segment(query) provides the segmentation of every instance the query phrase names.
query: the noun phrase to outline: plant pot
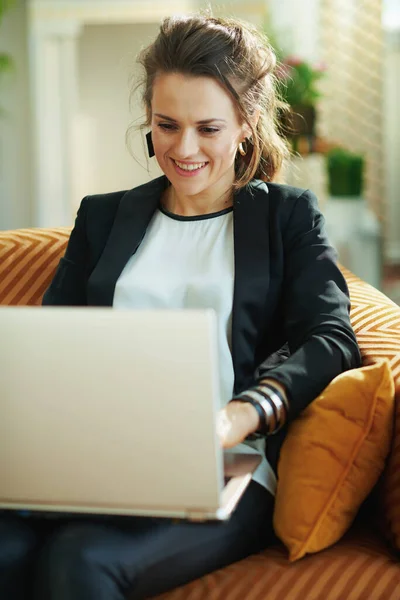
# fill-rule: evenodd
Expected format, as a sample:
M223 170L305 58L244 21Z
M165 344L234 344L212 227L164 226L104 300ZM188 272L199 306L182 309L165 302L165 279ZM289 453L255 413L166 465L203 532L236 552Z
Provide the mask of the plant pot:
M382 260L380 224L375 214L368 207L362 196L329 196L323 211L326 221L326 230L331 244L337 249L339 261L354 273L375 287L379 288L381 284L381 264Z

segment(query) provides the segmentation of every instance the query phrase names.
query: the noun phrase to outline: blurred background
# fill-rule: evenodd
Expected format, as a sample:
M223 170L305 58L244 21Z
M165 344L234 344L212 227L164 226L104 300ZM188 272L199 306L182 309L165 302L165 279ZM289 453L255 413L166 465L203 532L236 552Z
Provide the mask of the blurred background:
M281 63L277 73L282 95L290 105L290 113L281 116L281 127L293 148L293 159L278 180L315 191L327 220L328 232L343 264L400 304L400 0L236 0L217 2L189 0L0 0L0 229L71 225L83 195L131 188L160 174L157 165L147 159L141 134L131 136L131 156L124 137L129 124L142 122L143 110L138 97L129 102L130 88L138 74L135 64L136 53L155 38L161 19L169 14L194 12L209 5L215 15L235 16L253 23L268 34Z

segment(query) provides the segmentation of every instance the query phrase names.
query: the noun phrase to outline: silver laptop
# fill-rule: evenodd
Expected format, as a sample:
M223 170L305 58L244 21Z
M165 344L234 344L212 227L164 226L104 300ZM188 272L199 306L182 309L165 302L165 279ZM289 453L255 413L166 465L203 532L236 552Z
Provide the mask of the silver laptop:
M216 317L213 311L114 310L110 308L0 307L0 508L27 509L50 511L179 517L197 520L229 518L260 461L259 455L222 452L216 432L216 417L219 406Z

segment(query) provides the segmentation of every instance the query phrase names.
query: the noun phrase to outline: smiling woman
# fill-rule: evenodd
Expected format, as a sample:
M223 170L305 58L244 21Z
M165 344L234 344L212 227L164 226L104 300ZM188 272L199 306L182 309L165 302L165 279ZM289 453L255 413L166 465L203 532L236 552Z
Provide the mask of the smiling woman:
M239 144L251 136L251 129L247 124L241 123L233 99L220 84L210 77L190 76L177 73L158 74L154 82L151 106L152 110L152 138L157 161L171 183L164 196L163 203L168 210L182 215L201 214L217 211L232 205L232 187L235 177L234 163Z
M230 150L223 163L231 161L230 168L234 168L233 189L240 189L255 177L267 181L273 179L289 154L285 140L278 135L276 129L278 107L282 107L275 90L276 56L266 37L252 25L232 19L220 19L211 17L181 18L172 17L164 20L156 41L143 50L137 59L144 70L144 78L134 87L133 92L142 86L147 118L142 127L152 127L154 137L155 113L163 115L160 126L184 135L183 143L192 141L185 128L196 125L200 134L216 139L208 145L222 149L224 140ZM161 109L158 105L159 95L174 114ZM243 144L241 151L237 152L239 143ZM187 162L193 162L189 156Z
M191 523L149 518L66 521L62 525L55 519L51 527L39 519L0 518L0 548L13 548L0 554L0 598L31 598L29 575L37 565L36 597L41 600L137 600L152 597L261 550L270 542L278 456L287 430L284 425L297 417L340 372L360 365L360 353L349 321L349 292L325 233L323 218L313 192L272 183L289 151L274 127L278 105L274 85L275 56L267 40L249 25L233 20L200 15L165 18L156 39L138 58L144 68L143 97L147 117L143 127L152 129L148 141L149 155L156 157L164 176L131 190L83 198L64 256L42 302L46 305L108 306L118 309L214 310L217 317L218 400L217 435L223 448L244 454L258 454L259 465L228 523ZM167 363L154 364L154 377ZM147 398L133 397L131 402L144 403ZM193 403L190 391L182 401Z

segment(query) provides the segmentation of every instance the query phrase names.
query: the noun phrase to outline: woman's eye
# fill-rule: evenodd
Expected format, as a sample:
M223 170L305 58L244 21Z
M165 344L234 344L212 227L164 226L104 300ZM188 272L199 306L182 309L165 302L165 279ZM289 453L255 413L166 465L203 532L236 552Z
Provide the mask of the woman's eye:
M220 130L215 128L209 127L203 127L201 131L204 133L209 134L213 134L218 132Z
M159 123L158 126L161 129L168 132L177 130L177 126L173 124L169 123ZM201 127L199 131L204 134L209 135L211 135L219 132L219 128L209 127Z
M174 128L176 127L172 124L168 123L159 123L158 126L159 127L164 130L169 131L176 129Z

